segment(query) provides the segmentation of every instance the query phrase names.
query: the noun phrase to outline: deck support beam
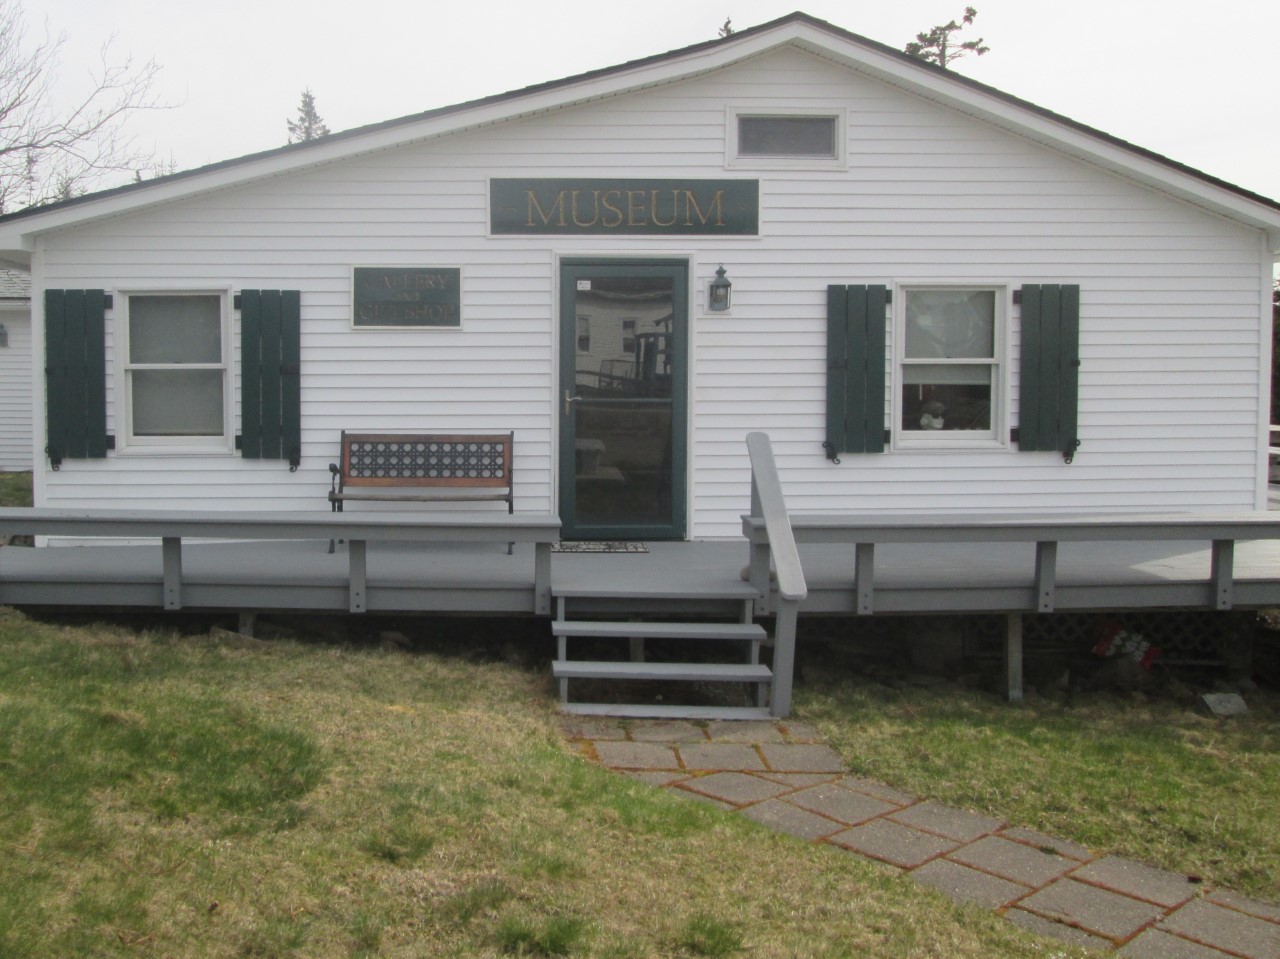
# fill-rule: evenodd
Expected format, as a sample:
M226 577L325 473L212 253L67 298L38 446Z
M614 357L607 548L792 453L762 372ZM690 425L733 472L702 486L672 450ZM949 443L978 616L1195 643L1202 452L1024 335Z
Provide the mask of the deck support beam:
M177 610L182 608L182 554L180 537L162 537L164 608L168 610Z
M348 540L349 570L349 611L353 613L364 613L367 608L367 564L366 541L361 539Z
M855 583L857 598L857 615L871 615L874 611L874 562L875 544L871 542L860 542L855 545Z
M535 542L534 547L534 610L537 615L551 615L552 607L551 582L551 544L547 542Z
M795 651L798 602L783 600L779 602L775 618L772 691L770 706L771 715L781 718L789 715L791 707Z
M1057 541L1039 541L1036 545L1036 558L1035 579L1036 599L1038 612L1045 613L1053 612L1055 608L1056 572L1058 545Z
M1004 652L1005 680L1005 694L1008 702L1021 702L1023 698L1023 617L1021 613L1011 613L1006 615L1006 626Z
M1234 596L1233 584L1234 574L1234 540L1215 540L1212 547L1211 578L1213 590L1213 605L1218 610L1229 610L1233 608Z

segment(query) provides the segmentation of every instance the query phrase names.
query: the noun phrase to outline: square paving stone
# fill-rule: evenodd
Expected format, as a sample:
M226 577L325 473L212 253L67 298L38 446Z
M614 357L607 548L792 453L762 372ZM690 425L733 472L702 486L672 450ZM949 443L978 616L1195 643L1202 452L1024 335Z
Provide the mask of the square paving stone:
M823 741L823 737L811 726L805 723L789 722L783 722L788 740L795 743L819 743Z
M1021 907L1051 919L1082 927L1087 931L1118 940L1131 936L1144 926L1162 915L1164 910L1157 906L1068 879L1061 879L1020 902Z
M787 787L758 777L738 772L720 772L685 780L676 787L692 790L736 805L745 805L770 799L788 791Z
M1118 955L1129 959L1231 959L1230 954L1177 937L1156 929L1149 929L1140 934L1119 951Z
M1049 851L1065 857L1083 861L1093 858L1093 854L1087 848L1076 843L1055 837L1033 830L1021 827L1007 827L999 833L1004 837L1034 846L1044 851Z
M918 866L954 848L956 844L940 837L918 831L885 819L876 819L833 836L829 841L857 853L887 862L905 869Z
M1177 910L1159 924L1161 930L1178 934L1216 948L1254 959L1280 959L1280 925L1238 912L1201 900L1195 900Z
M870 795L882 800L901 806L906 806L916 802L918 797L906 792L899 790L873 779L857 776L846 776L839 782L846 787Z
M867 795L847 789L837 784L829 783L806 788L787 796L786 801L806 809L829 817L847 826L858 824L881 815L897 807Z
M1176 906L1193 897L1198 890L1196 885L1190 882L1185 875L1176 874L1117 857L1109 856L1086 865L1073 874L1073 878L1099 885L1127 895L1153 902L1166 907Z
M669 771L634 770L623 770L622 774L632 779L657 787L666 786L678 781L688 778L687 774L681 772Z
M806 787L835 781L836 773L782 773L770 771L766 771L759 774L773 781L789 786L794 789L800 789Z
M785 737L775 722L760 720L749 720L727 721L710 721L706 731L711 740L716 742L745 743L783 742Z
M764 763L754 746L741 744L703 742L677 745L678 753L686 769L693 770L709 770L744 771L765 770Z
M1108 940L1071 926L1039 916L1016 907L1004 913L1005 918L1027 931L1095 951L1111 951L1113 943Z
M706 732L699 726L691 722L682 721L653 720L655 721L633 721L628 728L633 741L641 742L680 743L691 742L706 742Z
M924 801L894 814L890 818L902 824L936 833L959 842L970 842L1003 826L1003 821L970 811L947 806L931 801Z
M1213 902L1261 918L1280 923L1280 905L1251 899L1229 890L1220 890L1206 897Z
M1031 887L1039 887L1077 866L1078 862L1055 855L1043 853L1039 849L994 836L989 836L957 849L948 857L956 861Z
M976 903L992 910L1024 896L1029 890L1024 886L977 871L945 859L936 859L912 871L910 875L913 879L937 889L956 901Z
M817 744L770 744L761 744L760 749L770 769L780 772L843 772L843 763L838 754L828 746Z
M596 753L602 763L608 767L622 769L656 769L679 770L679 764L674 749L669 746L653 743L619 742L597 742L595 746Z
M777 831L808 840L816 840L830 835L842 829L841 824L778 799L771 799L742 809L742 815L754 820Z

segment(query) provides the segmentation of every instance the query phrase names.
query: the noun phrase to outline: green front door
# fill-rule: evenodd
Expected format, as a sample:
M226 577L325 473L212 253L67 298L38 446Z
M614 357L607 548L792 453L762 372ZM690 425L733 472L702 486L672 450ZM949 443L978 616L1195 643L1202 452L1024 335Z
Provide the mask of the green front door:
M560 281L561 353L557 405L560 422L560 513L565 539L683 539L687 528L685 491L688 315L687 262L680 260L562 260Z

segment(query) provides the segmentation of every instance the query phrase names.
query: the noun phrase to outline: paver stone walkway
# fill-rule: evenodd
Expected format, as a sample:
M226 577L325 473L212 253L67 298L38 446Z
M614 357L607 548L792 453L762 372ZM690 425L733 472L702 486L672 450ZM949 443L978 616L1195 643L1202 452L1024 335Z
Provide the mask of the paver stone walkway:
M1207 889L1192 878L1112 856L1098 856L1078 844L916 796L846 771L840 758L810 726L786 721L708 722L614 720L598 717L565 717L564 734L584 755L630 777L744 815L772 829L809 841L825 843L899 869L956 900L986 906L1031 932L1132 959L1280 959L1280 906L1247 898L1231 891Z

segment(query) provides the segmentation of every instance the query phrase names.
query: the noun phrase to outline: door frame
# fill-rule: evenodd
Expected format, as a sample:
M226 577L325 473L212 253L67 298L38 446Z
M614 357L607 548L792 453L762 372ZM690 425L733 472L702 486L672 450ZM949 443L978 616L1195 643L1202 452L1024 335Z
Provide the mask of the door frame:
M653 540L682 541L688 537L688 502L690 338L693 313L690 297L690 256L632 255L595 256L577 255L560 257L557 262L558 300L556 322L558 333L558 369L553 399L559 448L557 501L564 539ZM564 413L564 393L567 387L576 396L576 280L623 274L673 277L671 460L671 523L667 525L642 524L586 525L575 522L576 488L575 416Z

